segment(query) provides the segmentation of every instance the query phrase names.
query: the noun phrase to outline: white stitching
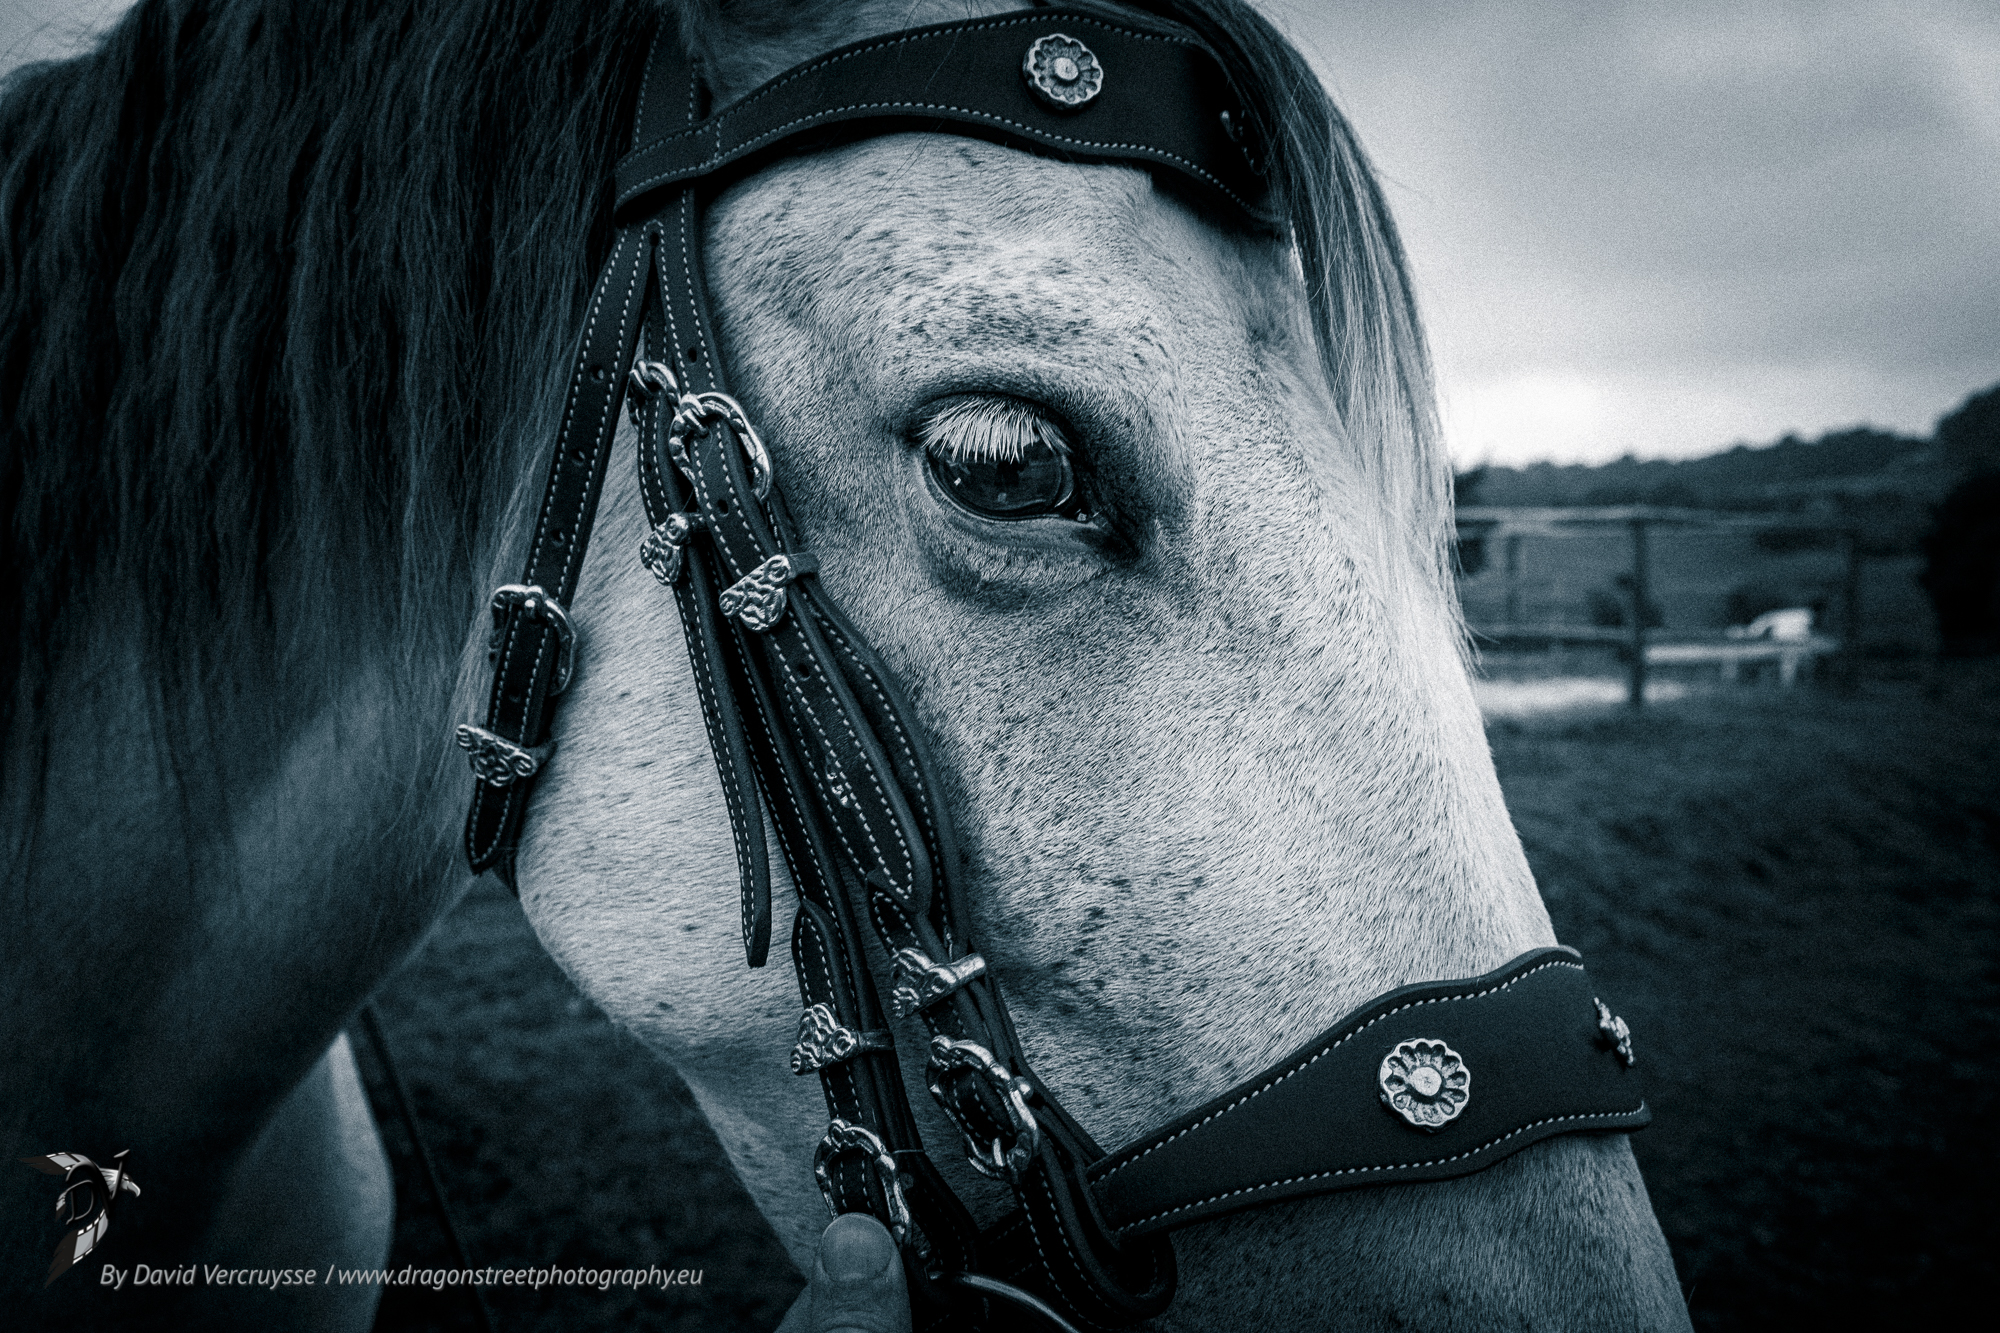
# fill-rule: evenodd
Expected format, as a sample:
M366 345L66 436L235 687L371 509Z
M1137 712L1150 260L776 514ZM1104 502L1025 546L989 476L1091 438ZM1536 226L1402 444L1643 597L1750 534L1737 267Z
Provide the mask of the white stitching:
M1215 187L1247 213L1256 210L1212 173L1186 157L1147 144L1105 141L1053 134L1003 116L941 103L911 102L854 103L841 107L824 109L796 119L725 151L720 144L720 127L717 131L718 144L712 155L693 166L666 170L624 189L620 196L627 201L663 182L691 174L704 174L727 159L743 155L785 136L795 127L856 111L892 111L947 112L1014 129L1038 141L1053 141L1086 149L1134 151L1158 160L1170 161Z
M647 258L643 228L635 238L634 257L618 328L615 356L621 362L627 328L635 313L634 293L642 279ZM558 580L559 586L568 586L584 545L582 529L584 516L590 501L592 487L586 483L579 496L578 507L572 518L568 550ZM605 448L608 431L615 432L614 405L619 397L619 386L615 377L606 389L604 405L594 434L590 467ZM567 437L567 431L558 441L558 450L563 447Z
M700 306L704 295L694 280L689 243L696 223L694 194L690 188L682 192L682 218L679 228L684 274L684 286L694 317L694 326L691 331L699 356L710 359L703 362L705 376L711 383L720 384L719 368L707 346L700 316Z
M847 639L831 621L820 621L823 629L855 668L879 704L894 731L898 749L913 771L920 774L924 771L918 761L906 730L902 725L880 682ZM927 851L934 848L941 852L926 788L920 782L912 808L928 837ZM938 875L934 874L934 889Z
M776 675L784 682L783 689L795 698L797 708L811 726L820 743L825 759L823 766L831 773L838 761L838 754L827 732L804 696L803 689L781 669ZM855 820L866 838L875 864L887 872L888 860L867 819L857 814ZM830 821L852 861L863 862L844 828L845 821L834 814ZM887 805L887 798L863 751L861 767L867 771L877 795ZM845 710L836 706L833 711L838 715L857 750L861 748ZM907 858L908 850L906 845L903 849Z
M837 978L826 941L822 937L816 918L801 908L801 915L807 924L803 927L807 932L811 945L818 951L829 989L829 1000L838 998ZM844 1091L835 1090L835 1098L858 1107L859 1101L854 1082L857 1073L843 1061L831 1065L821 1067L821 1073L830 1073L844 1081ZM842 1189L848 1188L843 1165L841 1181ZM795 930L801 928L795 923Z
M718 708L705 708L711 747L717 758L717 767L725 789L725 798L730 810L732 833L741 867L748 869L751 856L750 841L747 831L748 815L735 766L730 757ZM694 617L682 616L683 626L691 663L698 677L698 693L705 687L708 700L719 699L707 655L694 624Z
M1381 1014L1334 1040L1281 1075L1211 1115L1139 1150L1129 1148L1122 1151L1135 1154L1106 1169L1102 1175L1092 1174L1097 1184L1107 1183L1116 1174L1154 1151L1250 1102L1308 1068L1320 1059L1375 1025L1403 1012L1423 1005L1476 999L1499 992L1551 967L1568 967L1580 972L1585 971L1581 964L1567 959L1550 959L1498 985L1475 993L1443 995L1412 1001Z
M1118 1310L1098 1292L1069 1237L1068 1228L1062 1224L1049 1172L1043 1171L1040 1182L1051 1212L1058 1222L1054 1229L1063 1243L1064 1250L1077 1277L1080 1291L1094 1297L1106 1316L1115 1320ZM1050 1270L1050 1277L1055 1290L1070 1298L1072 1309L1087 1322L1102 1327L1107 1326L1107 1320L1093 1318L1077 1308L1077 1303ZM1031 1209L1022 1209L1030 1218L1031 1234L1035 1236L1038 1254L1041 1250L1038 1228L1033 1226ZM1050 1267L1044 1254L1042 1263L1046 1272Z
M1619 1112L1583 1113L1545 1118L1520 1127L1475 1148L1453 1155L1422 1162L1343 1168L1283 1179L1231 1190L1143 1217L1117 1228L1120 1236L1162 1218L1237 1196L1299 1183L1353 1174L1389 1171L1417 1170L1459 1161L1475 1156L1530 1130L1549 1124L1591 1119L1620 1119L1644 1112L1647 1104L1643 1100L1637 1107Z
M760 99L774 94L778 88L840 62L853 59L896 46L934 39L943 36L954 38L961 33L1023 26L1047 21L1047 15L1010 17L956 27L949 35L932 32L895 36L851 51L830 55L803 67L764 86L730 107L713 122L719 130L720 122L743 111ZM1080 26L1087 25L1136 40L1167 43L1200 53L1202 48L1178 38L1122 28L1103 21L1080 16L1065 20ZM707 126L699 126L654 140L635 151L649 151L673 139L699 133ZM690 121L695 120L692 91Z
M664 22L655 26L653 39L649 47L642 74L640 91L635 110L633 140L634 149L638 148L645 123L646 96L650 83L650 74L656 64L658 49L666 30Z

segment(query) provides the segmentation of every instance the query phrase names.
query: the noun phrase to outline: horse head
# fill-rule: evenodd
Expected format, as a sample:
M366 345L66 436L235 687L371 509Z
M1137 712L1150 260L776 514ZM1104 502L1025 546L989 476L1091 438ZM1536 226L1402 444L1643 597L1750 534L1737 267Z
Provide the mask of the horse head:
M1475 975L1555 938L1499 792L1470 689L1443 547L1448 478L1400 251L1361 152L1331 109L1300 96L1288 150L1320 155L1279 187L1316 232L1258 226L1137 166L1078 164L964 137L896 132L779 159L729 183L709 208L702 243L722 360L764 440L817 576L909 695L955 823L974 934L1045 1082L1103 1143L1118 1144L1219 1094L1370 997L1416 980ZM783 1242L805 1265L825 1215L809 1169L828 1119L819 1086L786 1066L802 1006L788 967L746 970L733 902L737 855L673 601L632 554L649 532L628 434L615 458L573 607L588 644L520 845L519 893L541 939L580 986L681 1071ZM1160 1327L1319 1326L1453 1318L1672 1328L1685 1320L1664 1246L1623 1138L1571 1134L1465 1180L1298 1201L1196 1226L1177 1242L1182 1292ZM965 4L824 9L802 24L776 4L698 16L690 37L720 106L825 49L917 23L966 17ZM954 1151L935 1154L957 1192L989 1221L999 1205ZM904 1061L912 1105L928 1109L919 1060ZM936 1115L924 1137L949 1146L959 1135Z
M714 327L685 346L648 334L647 402L613 444L592 539L566 598L518 580L528 536L580 536L537 513L549 431L592 377L559 374L592 302L587 253L620 255L635 232L605 184L632 143L648 46L720 115L799 62L912 25L1011 12L971 0L695 3L504 0L352 7L143 0L85 57L12 74L0 92L1 577L18 596L20 632L0 659L6 1129L34 1150L132 1148L147 1203L108 1240L156 1263L379 1264L388 1238L384 1173L341 1028L468 882L451 867L468 780L452 731L489 696L493 586L503 628L573 626L550 749L462 728L488 786L540 771L509 865L538 936L587 994L681 1071L778 1235L802 1263L826 1219L814 1159L855 1148L802 1068L895 1041L903 1085L936 1171L983 1225L1009 1208L1006 1190L972 1168L926 1084L998 1074L982 1097L1042 1116L1042 1143L1122 1145L1236 1087L1368 1000L1407 984L1480 975L1555 939L1503 804L1472 697L1446 559L1449 481L1403 257L1368 163L1301 58L1241 0L1084 1L1074 23L1207 51L1176 90L1239 97L1221 128L1261 197L1210 188L1169 161L917 128L798 141L713 179L700 233L643 232L663 275L704 265ZM1006 1004L1027 1075L947 1041L942 1074L914 1018L859 1033L811 1012L787 966L746 968L737 902L744 773L718 774L672 584L675 528L654 526L663 431L659 386L720 363L738 400L708 437L766 441L796 559L728 589L784 631L782 591L834 627L898 750L884 765L928 773L922 834L953 891L952 950L917 961L852 932L854 974ZM1685 1328L1671 1262L1623 1137L1566 1132L1457 1179L1284 1199L1178 1231L1179 1291L1159 1327L1490 1325ZM225 1317L215 1292L180 1310L62 1283L40 1298L46 1204L34 1179L0 1182L0 1274L47 1324L163 1326ZM1000 72L1070 109L1126 75L1074 32ZM1449 1065L1429 1029L1397 1030L1400 1088L1482 1108L1497 1071ZM780 864L768 919L752 892L749 940L822 942ZM320 1325L366 1326L374 1298L353 1288ZM831 806L870 799L830 769L814 781ZM771 805L780 844L800 819ZM876 64L897 89L924 74Z

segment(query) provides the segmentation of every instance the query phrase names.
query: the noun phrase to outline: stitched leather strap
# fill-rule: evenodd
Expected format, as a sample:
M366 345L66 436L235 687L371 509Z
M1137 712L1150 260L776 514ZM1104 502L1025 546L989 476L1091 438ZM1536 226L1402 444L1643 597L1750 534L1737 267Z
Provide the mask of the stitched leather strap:
M1214 58L1191 41L1087 14L1042 11L897 34L807 62L712 119L669 42L656 40L618 193L622 226L591 303L522 586L506 588L486 730L471 727L478 787L466 834L473 866L506 872L571 640L564 617L642 329L646 359L632 375L642 495L654 530L641 552L675 595L737 845L746 958L761 966L772 928L764 817L768 814L800 896L791 950L804 1008L794 1068L819 1074L831 1121L815 1172L834 1212L867 1210L899 1229L918 1331L977 1326L1012 1282L1082 1329L1119 1329L1161 1313L1175 1288L1173 1252L1158 1231L1260 1201L1358 1184L1459 1174L1563 1129L1637 1127L1647 1113L1577 1019L1582 972L1567 950L1542 951L1476 981L1407 989L1370 1006L1267 1075L1162 1133L1107 1157L1030 1069L998 986L974 951L951 826L914 716L891 676L819 582L752 425L727 394L701 270L701 211L719 175L778 150L905 126L989 137L1034 151L1163 167L1255 218L1262 183L1226 128L1241 114ZM927 1083L973 1154L1012 1186L1019 1208L982 1236L923 1151L864 941L870 927L897 963L892 992L932 1033ZM1368 1096L1391 1024L1412 1013L1427 1019L1419 1040L1459 1061L1446 1101L1479 1069L1478 1091L1435 1137L1399 1125ZM1103 85L1079 110L1053 111L1029 94L1019 69L1028 44L1062 34ZM951 1275L978 1272L1006 1279L954 1284Z
M1617 1054L1614 1038L1600 1027L1596 995L1577 954L1565 947L1527 952L1496 971L1468 980L1407 986L1372 1001L1265 1071L1144 1139L1089 1168L1104 1215L1123 1237L1173 1227L1281 1199L1371 1185L1442 1179L1474 1172L1543 1138L1583 1129L1634 1130L1651 1121L1636 1072ZM1405 1042L1442 1044L1468 1076L1464 1106L1433 1132L1416 1126L1383 1103L1382 1064Z
M479 772L464 834L468 861L475 872L496 868L511 885L514 843L542 757L479 768L481 754L531 754L545 745L554 697L566 680L566 658L574 655L574 636L564 611L574 592L616 428L625 377L636 348L651 256L653 226L645 223L621 227L594 290L549 468L520 590L503 604L497 593L492 655L496 667L482 734L466 726L457 733Z
M1192 42L1073 11L1052 10L918 29L851 45L796 67L695 127L648 142L618 165L617 202L621 211L640 204L654 191L684 181L711 177L724 168L784 147L802 136L838 131L852 137L909 128L975 135L1080 161L1147 162L1167 168L1256 217L1264 186L1228 128L1242 123L1243 111L1216 59ZM1104 66L1101 90L1075 110L1058 110L1036 99L1018 70L1032 41L1060 34L1082 41Z

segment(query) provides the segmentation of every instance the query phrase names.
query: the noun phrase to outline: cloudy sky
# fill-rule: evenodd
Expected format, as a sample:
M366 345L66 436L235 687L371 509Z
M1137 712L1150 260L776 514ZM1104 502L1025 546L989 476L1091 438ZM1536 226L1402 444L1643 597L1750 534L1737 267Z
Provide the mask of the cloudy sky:
M1611 4L1534 0L1479 4L1274 0L1269 10L1314 59L1384 174L1413 259L1439 359L1448 427L1460 462L1687 455L1860 422L1921 433L1968 392L2000 380L2000 3L1885 2Z
M1862 422L1919 433L1966 394L2000 380L2000 5L1991 0L1631 3L1265 0L1265 8L1312 57L1384 174L1411 252L1439 360L1447 424L1460 463L1688 455ZM124 5L118 0L0 0L0 64L49 51Z

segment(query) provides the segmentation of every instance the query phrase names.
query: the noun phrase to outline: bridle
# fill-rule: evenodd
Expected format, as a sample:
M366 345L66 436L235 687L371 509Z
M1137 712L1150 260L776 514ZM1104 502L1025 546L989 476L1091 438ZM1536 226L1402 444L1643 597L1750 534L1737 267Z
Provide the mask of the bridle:
M741 865L741 929L750 966L765 963L772 919L764 817L767 812L799 896L791 947L804 1007L791 1068L820 1077L831 1117L813 1169L832 1212L869 1211L891 1229L905 1257L916 1328L978 1327L1000 1299L1056 1328L1119 1329L1162 1313L1176 1288L1168 1230L1246 1207L1347 1188L1458 1177L1555 1133L1638 1128L1651 1118L1631 1070L1629 1033L1596 998L1573 950L1537 949L1480 978L1407 986L1372 1001L1232 1091L1111 1154L1099 1147L1031 1070L996 981L975 949L951 822L921 730L894 679L828 594L787 510L772 460L743 408L727 394L700 266L700 211L721 177L804 147L905 129L965 134L1072 160L1144 165L1256 225L1265 190L1254 155L1259 110L1240 99L1217 54L1181 28L1089 12L1037 10L911 30L851 45L795 67L711 117L668 32L654 38L630 153L617 166L614 243L592 294L523 577L492 596L494 680L484 724L457 728L478 779L465 834L470 865L511 878L514 849L534 778L549 756L552 707L571 676L577 639L567 615L622 405L632 409L649 533L638 554L675 598ZM1018 1208L982 1233L924 1151L864 942L869 928L892 958L888 1009L928 1027L928 1084L979 1172L1009 1184Z

